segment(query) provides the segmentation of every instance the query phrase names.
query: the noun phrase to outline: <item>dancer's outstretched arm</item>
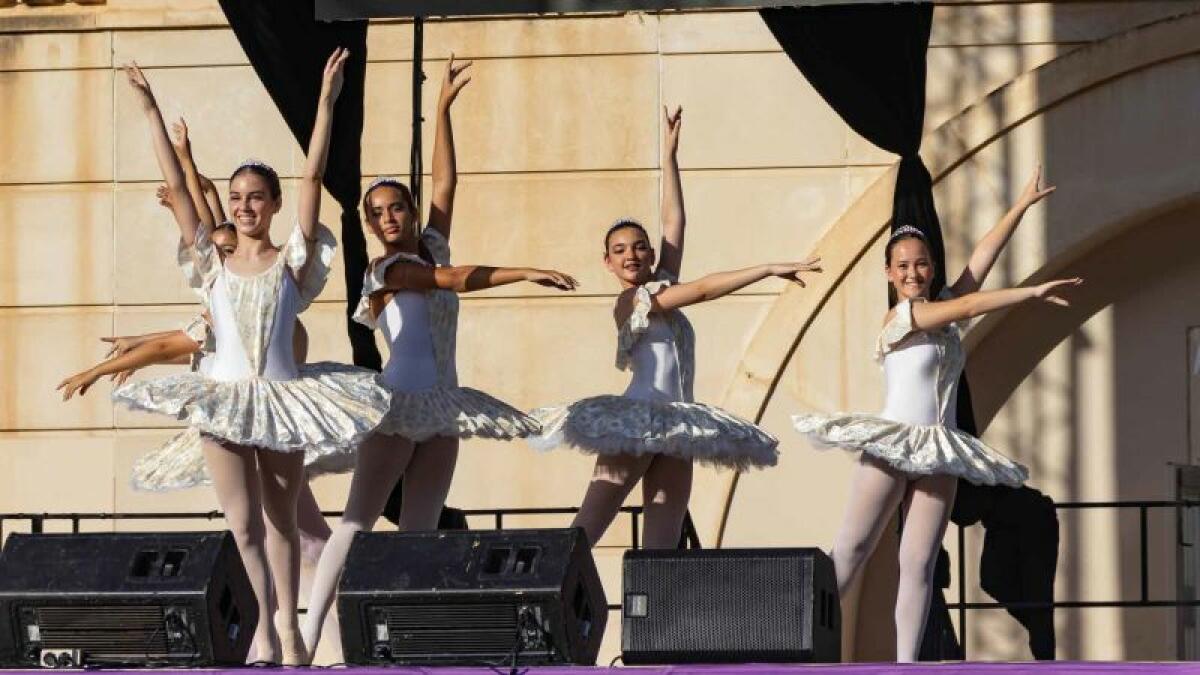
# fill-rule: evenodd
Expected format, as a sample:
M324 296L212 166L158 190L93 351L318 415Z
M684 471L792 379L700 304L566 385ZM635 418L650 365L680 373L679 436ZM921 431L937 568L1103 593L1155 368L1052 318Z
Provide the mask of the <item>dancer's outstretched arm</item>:
M652 312L663 312L720 298L766 278L774 276L791 280L804 287L801 273L822 272L819 256L801 262L766 264L733 271L714 273L693 281L667 287L652 296ZM624 323L633 311L636 288L630 288L623 292L614 311L614 317L619 325Z
M677 154L682 123L682 109L680 105L672 115L664 105L664 136L663 140L661 217L663 232L663 238L661 244L661 256L658 268L675 278L680 278L685 236L686 217Z
M122 336L102 337L100 340L111 345L108 353L106 353L105 358L109 358L115 356L120 356L140 345L152 340L176 334L179 330L170 330L141 335L131 336Z
M442 85L438 103L438 113L433 154L431 207L428 224L449 239L452 222L454 200L457 184L456 156L451 117L451 108L458 95L472 78L464 72L472 66L472 61L457 63L451 53Z
M1028 209L1056 190L1054 186L1045 187L1042 183L1042 165L1037 165L1034 175L1027 184L1018 200L999 222L977 243L964 270L950 288L955 295L965 295L979 290L1002 250L1007 244Z
M557 271L528 268L512 268L481 266L476 265L431 267L408 263L397 263L390 266L385 275L385 291L414 290L418 291L447 290L461 293L486 289L525 281L565 291L574 291L579 283L571 276Z
M199 350L200 346L183 331L176 331L163 337L153 339L143 343L123 354L106 360L82 372L64 379L56 388L63 391L63 401L69 400L77 391L83 396L96 380L105 375L131 372L148 365L168 363L181 356L189 355Z
M201 223L210 230L215 229L218 223L215 219L215 215L207 198L204 186L193 156L186 123L182 117L172 124L172 143L184 173L187 189Z
M932 330L957 322L967 320L1037 298L1053 305L1069 306L1069 302L1057 293L1084 283L1080 277L1050 281L1033 287L1021 287L971 293L944 301L912 303L912 309L914 326L922 330Z
M315 239L320 207L323 177L326 167L329 150L334 107L344 82L344 68L350 50L337 47L328 59L324 69L313 132L307 150L304 169L300 180L298 202L298 222L304 237L310 241Z
M198 228L203 226L200 222L195 206L189 194L184 174L178 158L168 136L164 122L151 88L141 69L134 63L124 68L128 81L137 95L142 108L148 119L154 151L170 197L169 202L171 210L179 227L185 245L193 246Z

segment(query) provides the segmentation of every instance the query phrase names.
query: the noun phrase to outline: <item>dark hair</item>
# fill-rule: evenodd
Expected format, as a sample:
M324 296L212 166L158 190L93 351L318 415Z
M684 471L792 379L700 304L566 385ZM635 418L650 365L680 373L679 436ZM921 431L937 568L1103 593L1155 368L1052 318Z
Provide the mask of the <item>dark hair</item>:
M236 226L230 221L227 220L214 227L213 234L223 231L226 231L235 236L237 235Z
M390 187L395 189L401 194L401 198L406 207L415 218L419 218L420 214L416 206L415 201L408 186L396 180L387 179L374 182L365 192L362 199L363 216L369 223L370 219L370 206L369 199L371 194L376 190L383 187ZM418 236L418 256L432 265L436 264L432 254L422 239Z
M268 184L268 190L272 198L276 200L281 199L281 185L279 177L275 170L265 164L257 163L244 163L234 171L230 178L231 182L242 174L248 172L263 178Z
M885 248L885 265L890 267L892 256L892 251L895 245L900 242L905 240L914 239L922 242L926 247L927 251L930 251L930 245L928 240L924 233L914 227L908 226L902 226L895 231L891 236L888 241ZM897 292L894 286L888 283L888 304L889 308L894 306L898 303L899 299Z
M929 250L929 243L925 235L917 229L910 226L903 226L893 233L886 244L885 253L885 264L890 266L893 247L901 241L912 239L920 241L926 245L927 250Z
M621 218L608 228L604 238L604 249L606 254L610 240L613 234L624 229L634 229L638 231L648 240L650 239L648 232L640 222L630 218Z
M377 182L370 186L364 194L362 200L362 209L365 218L370 219L369 212L370 205L369 202L370 195L376 190L383 187L391 187L399 191L407 209L415 215L417 214L415 202L409 187L399 181L389 180Z

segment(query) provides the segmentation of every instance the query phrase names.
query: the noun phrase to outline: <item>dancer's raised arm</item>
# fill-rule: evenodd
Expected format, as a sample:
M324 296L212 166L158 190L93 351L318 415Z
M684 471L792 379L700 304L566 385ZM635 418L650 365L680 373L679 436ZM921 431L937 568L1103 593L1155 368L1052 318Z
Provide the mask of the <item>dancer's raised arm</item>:
M172 143L184 174L186 186L200 222L211 231L217 226L216 216L207 197L206 191L192 153L186 122L181 116L177 121L172 124Z
M979 290L1002 250L1007 244L1016 228L1029 208L1056 190L1054 186L1045 187L1042 183L1042 166L1038 165L1033 176L1027 184L1018 200L1004 216L976 245L965 268L958 279L952 284L951 289L955 295L965 295Z
M672 115L664 105L664 136L663 140L661 217L663 232L659 269L674 278L680 277L685 234L686 219L677 154L682 123L682 108L678 106Z
M651 312L664 312L720 298L766 278L773 276L791 280L804 287L801 274L812 272L818 273L822 271L819 257L813 257L801 262L764 264L738 270L714 273L692 281L666 287L651 296ZM613 313L618 325L625 323L633 310L637 287L624 290Z
M186 245L190 246L194 243L198 227L204 227L199 222L199 217L188 191L186 179L178 158L168 136L165 124L149 83L140 68L134 63L124 68L127 77L149 122L152 141L156 158L163 176L170 198L170 208L180 229L181 235Z
M1053 305L1069 306L1069 302L1057 292L1083 284L1081 277L1051 281L1036 286L974 292L942 301L912 303L912 314L914 326L922 330L933 330L956 322L968 320L1037 298Z
M431 207L428 224L449 240L452 221L454 199L457 185L456 155L452 130L451 108L458 95L472 78L464 72L472 66L472 61L457 63L451 53L441 88L438 104L438 113L433 154Z
M320 207L323 177L328 157L334 106L344 83L344 67L349 55L349 49L338 48L331 54L324 68L321 91L318 100L316 117L306 156L304 169L300 181L298 199L298 220L301 231L306 239L311 242L315 239Z

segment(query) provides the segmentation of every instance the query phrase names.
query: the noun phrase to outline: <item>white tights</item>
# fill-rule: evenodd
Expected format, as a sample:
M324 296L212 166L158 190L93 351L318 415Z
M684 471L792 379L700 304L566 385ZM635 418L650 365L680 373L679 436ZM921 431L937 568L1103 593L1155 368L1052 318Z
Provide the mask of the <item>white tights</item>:
M579 511L572 525L584 528L591 546L595 546L616 516L621 506L638 481L642 480L644 513L643 548L675 548L678 543L691 492L693 470L692 461L660 455L599 455L593 475Z
M205 458L218 500L237 545L255 595L260 618L254 646L257 660L279 663L294 663L306 653L300 636L297 606L299 591L300 546L296 517L297 503L304 481L303 452L283 453L218 442L205 437L202 442Z
M403 476L403 500L400 517L400 531L434 530L448 493L458 454L458 439L438 437L415 445L412 441L401 437L375 434L360 446L343 518L327 541L314 574L312 589L302 633L310 655L315 653L323 624L334 599L336 588L354 536L359 531L370 531L383 510L397 481Z
M955 498L957 477L945 475L924 476L914 479L879 460L864 454L860 458L852 480L850 498L844 519L836 537L832 553L839 591L844 596L859 574L901 501L905 503L905 519L899 547L899 583L894 616L896 627L896 657L898 662L912 662L916 660L922 639L931 596L934 567Z

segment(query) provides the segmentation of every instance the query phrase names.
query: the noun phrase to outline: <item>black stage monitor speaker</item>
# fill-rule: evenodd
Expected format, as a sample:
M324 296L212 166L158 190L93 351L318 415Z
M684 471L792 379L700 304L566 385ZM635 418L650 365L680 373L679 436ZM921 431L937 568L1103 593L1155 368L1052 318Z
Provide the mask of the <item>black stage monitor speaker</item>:
M396 533L358 533L352 544L337 596L344 660L349 664L482 665L594 664L608 615L606 599L583 530L573 529Z
M141 667L239 665L245 660L258 619L254 595L231 535L227 532L10 535L0 557L0 666L16 668L102 666Z
M785 549L638 550L625 552L623 567L622 656L625 664L836 662L840 660L840 608L832 561L817 548Z

